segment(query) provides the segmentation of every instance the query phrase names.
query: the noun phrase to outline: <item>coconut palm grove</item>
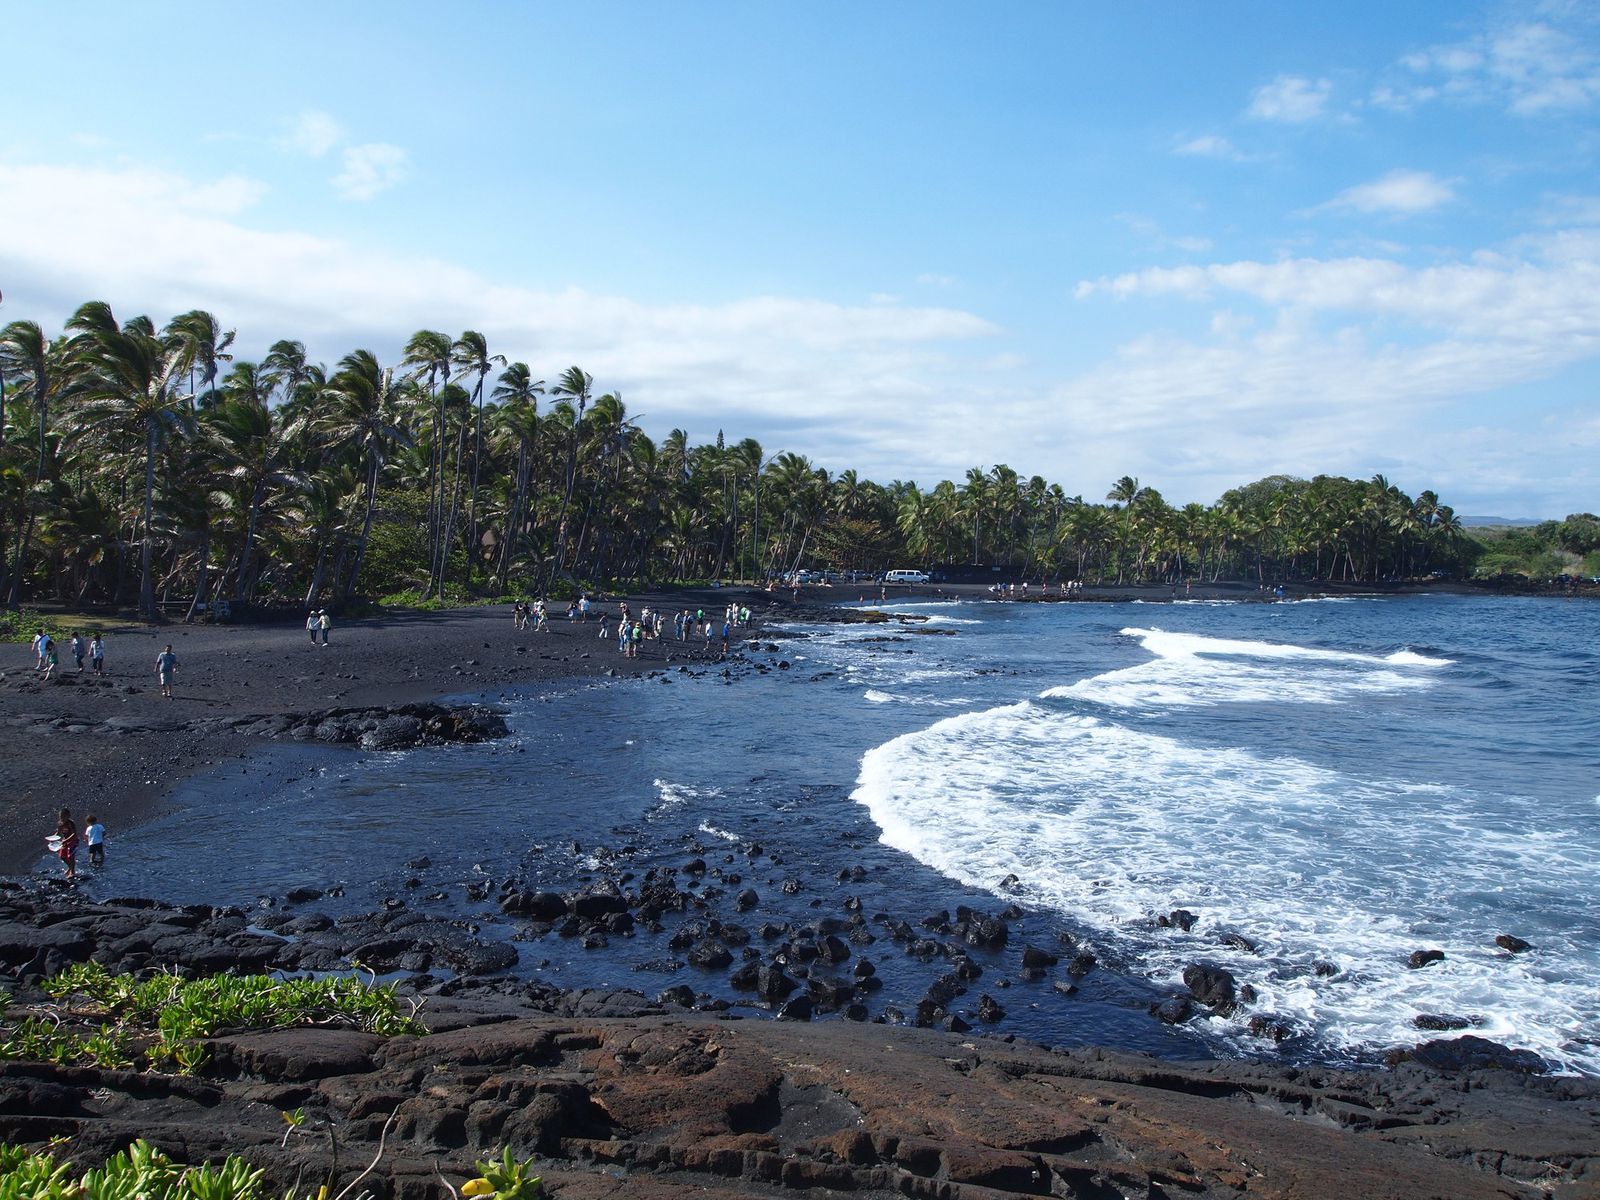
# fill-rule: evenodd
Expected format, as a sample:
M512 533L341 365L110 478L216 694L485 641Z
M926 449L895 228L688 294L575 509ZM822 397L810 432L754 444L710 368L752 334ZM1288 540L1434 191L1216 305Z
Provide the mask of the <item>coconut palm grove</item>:
M880 484L733 436L694 446L679 428L656 440L636 425L621 397L576 365L548 376L494 353L481 333L415 332L397 363L356 348L332 366L309 361L302 342L279 339L257 363L230 354L236 336L207 311L188 311L160 325L143 315L120 320L105 301L84 303L56 334L27 319L10 322L0 336L0 589L10 607L29 600L136 605L144 615L194 613L212 602L338 604L363 596L393 603L450 603L521 594L565 595L583 587L785 577L802 568L869 571L918 566L953 578L975 565L1008 578L1128 583L1232 579L1372 582L1469 571L1485 550L1431 490L1411 498L1385 479L1268 477L1228 491L1213 504L1168 505L1156 488L1122 476L1100 497L1102 464L1060 463L1061 483L994 464L926 489L899 479Z

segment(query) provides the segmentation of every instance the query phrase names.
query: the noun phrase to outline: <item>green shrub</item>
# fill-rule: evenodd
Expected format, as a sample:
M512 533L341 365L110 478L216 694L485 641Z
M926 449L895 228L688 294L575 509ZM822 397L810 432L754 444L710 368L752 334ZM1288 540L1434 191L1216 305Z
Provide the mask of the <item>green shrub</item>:
M0 609L0 643L28 643L41 627L49 628L50 622L34 610L22 609L13 611Z
M103 966L93 962L74 965L46 982L44 988L63 1011L27 1015L4 1031L0 1046L0 1059L26 1059L64 1064L85 1063L108 1068L133 1067L140 1047L151 1069L193 1073L207 1061L201 1040L231 1029L267 1029L306 1025L341 1025L384 1036L426 1032L401 1002L394 985L370 985L348 976L285 980L263 975L241 976L221 974L194 980L163 973L143 980L112 974Z
M312 1193L270 1193L263 1185L265 1171L232 1154L220 1163L185 1166L177 1163L142 1138L106 1160L103 1166L76 1174L68 1161L21 1146L0 1143L0 1200L312 1200ZM460 1196L500 1200L537 1200L541 1193L540 1179L530 1173L531 1160L516 1160L506 1150L500 1158L475 1164L482 1175L464 1184ZM367 1176L365 1171L333 1197L326 1186L314 1193L316 1200L341 1200Z

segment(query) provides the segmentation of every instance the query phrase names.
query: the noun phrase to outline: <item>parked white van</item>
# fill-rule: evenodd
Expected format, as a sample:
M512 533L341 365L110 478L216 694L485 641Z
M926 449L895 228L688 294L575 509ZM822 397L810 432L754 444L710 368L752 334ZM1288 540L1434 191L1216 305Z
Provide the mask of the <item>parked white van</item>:
M919 570L891 570L886 573L884 583L913 584L925 584L929 582L930 578L928 574Z

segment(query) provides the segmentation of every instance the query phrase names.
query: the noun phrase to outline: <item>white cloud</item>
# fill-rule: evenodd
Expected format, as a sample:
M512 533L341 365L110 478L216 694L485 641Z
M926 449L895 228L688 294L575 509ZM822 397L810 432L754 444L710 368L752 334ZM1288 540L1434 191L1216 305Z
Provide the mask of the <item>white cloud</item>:
M918 285L944 288L954 287L958 281L951 275L925 272L916 277L915 281Z
M0 260L7 264L6 313L56 325L83 299L106 298L121 317L208 308L241 334L240 354L259 355L277 337L299 337L326 362L363 345L390 363L415 328L482 329L494 350L528 362L543 378L577 362L626 396L654 436L679 425L701 440L723 429L878 479L958 477L969 465L1004 462L1092 495L1126 472L1159 486L1170 499L1212 499L1227 487L1274 472L1369 474L1383 468L1407 489L1435 486L1448 502L1539 513L1593 507L1593 439L1551 436L1536 416L1510 405L1500 422L1460 421L1454 404L1600 359L1600 230L1568 228L1421 268L1387 257L1224 262L1147 270L1083 282L1079 296L1123 299L1134 321L1143 297L1201 302L1195 333L1128 336L1085 368L1050 375L985 319L960 309L754 295L722 304L643 304L622 296L513 286L434 258L369 252L334 238L257 228L199 199L229 192L217 184L141 169L91 169L0 163Z
M343 170L331 180L334 187L344 198L355 200L368 200L404 180L410 173L409 155L403 148L385 143L367 143L346 148L342 156Z
M418 328L481 329L494 350L527 362L543 377L578 362L643 412L653 435L681 425L695 437L710 437L719 426L885 480L919 471L964 469L973 438L969 415L979 407L973 359L994 356L995 325L956 308L880 303L844 305L820 299L752 296L725 303L648 305L620 296L513 286L437 259L367 252L335 238L255 228L193 202L208 187L177 176L139 170L0 164L0 261L7 263L6 319L23 316L58 325L83 300L103 297L121 317L147 311L157 320L198 306L240 330L240 355L260 355L275 339L294 336L329 363L360 345L393 363L409 334ZM1008 386L992 372L981 386Z
M1324 113L1332 92L1332 83L1326 79L1313 80L1293 75L1279 75L1270 83L1256 89L1247 110L1247 115L1258 119L1290 123L1302 123L1316 119Z
M328 113L317 110L306 110L299 114L290 130L274 142L280 149L313 157L323 157L345 139L345 131Z
M1226 161L1241 162L1246 160L1246 156L1239 151L1227 138L1217 135L1203 135L1179 142L1173 149L1173 153L1182 156L1213 158Z
M1591 40L1576 36L1547 21L1527 21L1492 30L1460 43L1435 46L1403 57L1401 66L1432 83L1380 90L1392 107L1408 107L1437 97L1503 104L1511 112L1531 116L1548 112L1586 108L1600 99L1600 57Z
M1081 283L1079 297L1169 297L1209 302L1224 293L1262 306L1268 321L1254 332L1247 318L1226 309L1213 312L1208 337L1144 336L1125 342L1110 361L1060 386L1053 396L1087 454L1211 482L1217 490L1272 471L1371 473L1374 446L1408 466L1420 483L1461 496L1489 496L1484 461L1439 413L1468 398L1539 380L1600 356L1600 231L1565 231L1426 268L1380 259L1247 261L1141 271ZM1513 407L1484 438L1504 452L1495 495L1519 492L1552 511L1581 501L1583 481L1597 475L1580 446L1563 442Z
M199 211L223 215L235 215L257 204L269 189L264 182L246 177L229 175L210 183L189 188L186 205Z
M1376 180L1348 188L1321 207L1327 209L1347 209L1365 213L1413 214L1432 210L1454 199L1455 193L1448 183L1438 179L1429 173L1404 169L1395 169Z

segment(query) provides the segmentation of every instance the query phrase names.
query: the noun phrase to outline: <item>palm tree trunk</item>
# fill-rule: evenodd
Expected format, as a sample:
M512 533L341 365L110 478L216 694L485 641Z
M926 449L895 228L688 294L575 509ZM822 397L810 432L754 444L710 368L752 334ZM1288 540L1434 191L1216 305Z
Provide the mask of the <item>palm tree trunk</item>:
M207 519L202 529L195 592L185 619L185 623L193 623L200 605L204 602L208 580L209 557L211 530L211 520Z
M468 570L470 581L473 561L480 552L478 517L478 498L482 442L482 425L483 405L482 398L484 375L480 373L475 393L476 411L476 423L469 512L470 540Z
M444 597L454 525L458 512L459 497L466 428L464 424L458 435L454 476L448 517L443 526L440 551L436 574L437 582L435 590L440 598Z
M142 514L142 529L140 603L140 613L153 622L158 616L151 573L153 552L153 540L151 530L155 481L155 457L157 438L157 428L154 420L147 420L145 491Z
M245 541L241 551L235 589L235 598L243 600L245 594L245 588L250 568L262 495L263 481L258 480L253 488Z
M372 451L369 455L370 460L366 493L365 512L361 536L357 548L354 563L349 576L345 581L342 598L348 601L351 597L364 560L364 556L369 540L374 517L376 488L380 469L380 461L376 452Z
M578 429L575 424L571 436L565 493L558 520L556 550L550 571L545 582L547 588L564 566L567 535L568 517L576 476L576 460Z
M327 550L327 546L319 530L319 544L318 553L311 582L305 597L305 606L310 607L315 601L317 596L321 589L325 566Z
M497 572L500 589L504 591L509 571L509 565L513 557L515 542L521 534L523 523L523 510L526 498L528 453L525 439L519 442L518 462L516 472L516 486L506 526Z

